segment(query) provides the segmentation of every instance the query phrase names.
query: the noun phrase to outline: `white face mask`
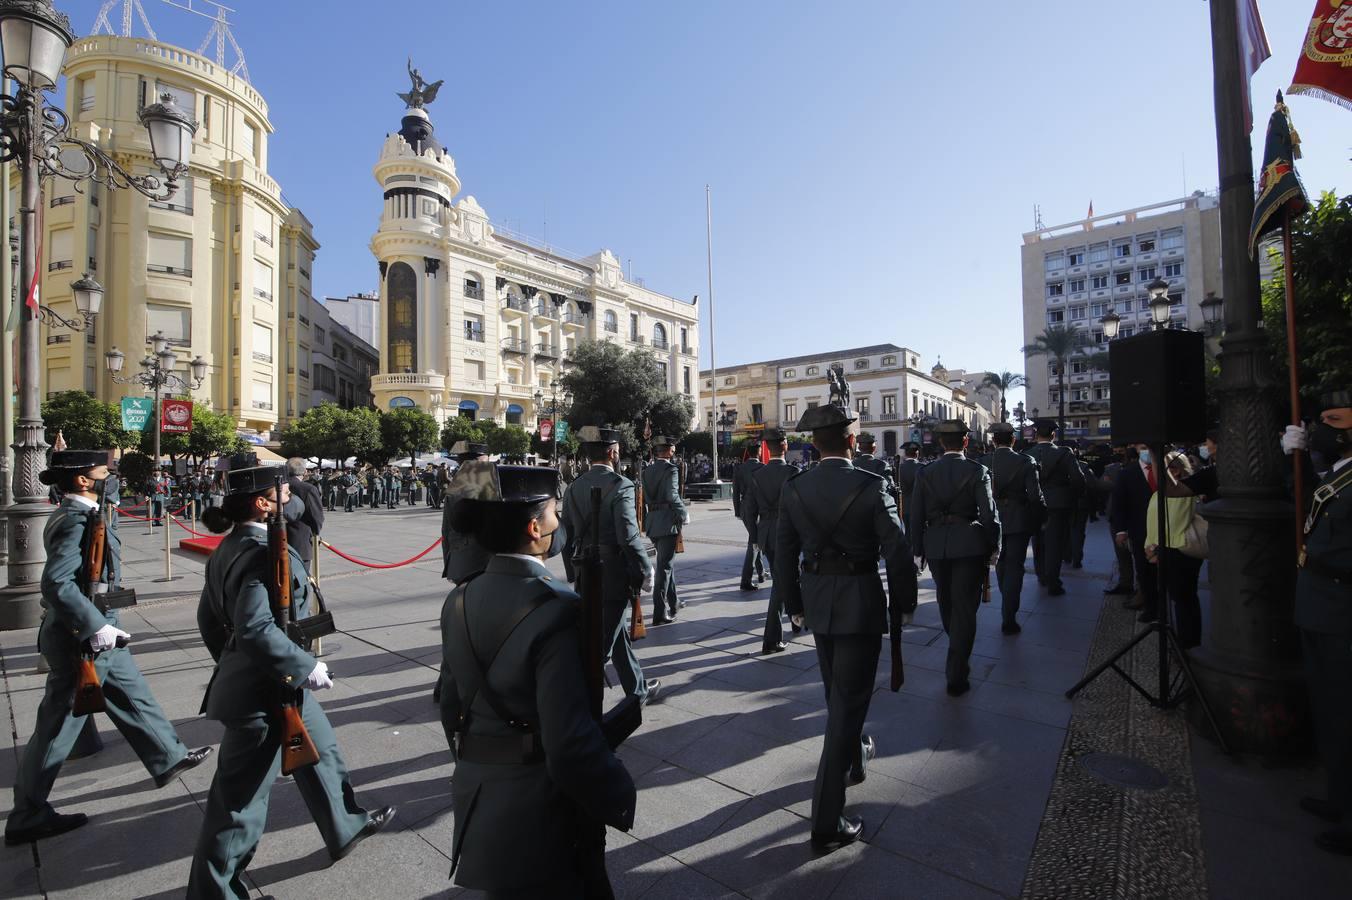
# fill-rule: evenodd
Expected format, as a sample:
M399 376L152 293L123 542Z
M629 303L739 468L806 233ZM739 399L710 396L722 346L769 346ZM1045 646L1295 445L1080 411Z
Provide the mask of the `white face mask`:
M1148 465L1152 463L1152 454L1148 449L1138 450L1138 456L1140 463Z
M1206 461L1210 459L1210 452L1208 448L1204 445L1199 447L1198 452L1199 456L1202 460Z

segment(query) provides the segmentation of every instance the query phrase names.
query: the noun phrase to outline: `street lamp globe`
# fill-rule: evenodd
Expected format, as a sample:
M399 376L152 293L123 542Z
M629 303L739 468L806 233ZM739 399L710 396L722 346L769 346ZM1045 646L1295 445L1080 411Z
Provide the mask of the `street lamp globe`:
M76 308L83 316L95 316L99 314L104 293L104 288L86 272L82 278L77 280L71 284Z
M1213 292L1208 292L1199 305L1203 314L1204 322L1209 326L1217 324L1220 320L1223 311L1224 301Z
M118 375L121 371L125 362L125 355L115 347L105 353L106 370L113 375Z
M167 348L157 354L160 370L164 372L172 372L177 362L177 358L175 352Z
M1169 311L1170 303L1167 295L1169 284L1161 278L1157 277L1146 286L1150 298L1149 307L1153 323L1159 327L1163 327L1169 321Z
M154 335L151 336L150 341L154 355L159 356L167 349L169 341L162 331L157 330Z
M64 63L65 54L75 37L67 16L54 9L48 0L0 0L0 49L3 53L4 74L31 89L48 90L54 87Z
M176 178L186 167L191 157L192 140L199 124L177 105L171 93L160 94L160 101L145 107L139 112L139 119L148 131L154 160L170 179Z
M1104 338L1109 341L1113 340L1117 337L1119 333L1121 317L1116 314L1115 311L1110 310L1100 321L1102 328Z
M205 379L209 367L207 362L199 354L189 363L192 378L199 384Z

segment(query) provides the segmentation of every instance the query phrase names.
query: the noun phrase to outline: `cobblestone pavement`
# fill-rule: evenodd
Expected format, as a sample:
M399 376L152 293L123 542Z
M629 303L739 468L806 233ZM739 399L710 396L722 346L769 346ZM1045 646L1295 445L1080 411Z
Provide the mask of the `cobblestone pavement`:
M1303 898L1335 896L1352 871L1309 847L1313 826L1284 812L1315 777L1308 769L1271 773L1218 758L1172 714L1159 714L1125 696L1126 688L1107 676L1072 703L1061 695L1095 657L1131 633L1131 620L1101 599L1110 557L1103 525L1092 526L1085 569L1068 572L1066 597L1046 597L1029 575L1022 635L1008 639L999 633L998 593L980 614L970 694L947 698L942 670L946 646L929 580L922 579L921 607L906 637L907 684L893 695L884 659L868 723L880 750L864 784L850 789L847 807L867 820L864 841L821 857L809 849L807 816L825 712L814 652L805 638L769 659L757 655L769 587L748 595L737 590L745 534L726 503L698 503L676 574L688 607L677 624L652 629L636 649L648 676L664 680L664 695L620 752L639 785L638 818L631 834L610 833L609 867L619 896L629 898L795 897L1198 896L1272 897L1278 884L1300 883ZM408 567L366 570L322 550L319 575L342 632L325 642L337 687L321 695L364 802L399 804L397 824L344 861L331 865L292 783L275 787L268 829L247 876L258 890L285 898L474 896L448 883L452 766L429 693L440 652L437 622L445 590L437 551ZM66 765L52 799L59 809L91 814L88 827L35 846L0 849L0 897L85 897L96 882L104 896L180 897L215 759L157 792L127 745L103 719L104 752ZM123 617L143 672L189 746L218 742L221 728L196 714L211 665L194 627L203 558L174 552L172 581L163 582L163 530L124 527L126 578L143 603ZM439 516L427 509L332 512L324 536L341 550L374 563L406 560L435 540ZM33 723L44 681L35 672L34 630L0 634L6 706L0 708L0 815L9 813L16 759ZM1086 783L1074 761L1087 748L1132 753L1169 774L1169 787L1152 795Z

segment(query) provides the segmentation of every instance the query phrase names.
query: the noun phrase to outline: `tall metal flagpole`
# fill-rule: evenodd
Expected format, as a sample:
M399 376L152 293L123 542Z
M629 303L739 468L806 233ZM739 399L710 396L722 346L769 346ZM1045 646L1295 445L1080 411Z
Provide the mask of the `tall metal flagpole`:
M711 368L711 415L713 419L712 447L713 483L717 484L721 483L718 456L719 420L718 421L717 380L714 332L714 301L712 276L711 207L710 188L706 183L706 254L709 306L709 320L710 326L709 337Z
M11 163L5 162L0 167L0 223L0 239L3 243L3 256L0 260L0 392L0 459L0 508L7 507L12 501L11 477L13 454L11 446L14 442L14 335L7 330L14 301L13 292L12 249L8 241L8 224L13 213L10 205ZM8 563L7 519L0 514L0 562ZM11 82L6 78L1 82L4 95L10 94Z

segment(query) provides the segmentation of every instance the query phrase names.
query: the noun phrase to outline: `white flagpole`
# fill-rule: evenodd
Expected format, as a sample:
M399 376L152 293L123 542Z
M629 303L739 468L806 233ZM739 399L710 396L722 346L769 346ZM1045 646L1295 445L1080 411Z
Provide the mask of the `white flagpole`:
M711 213L710 185L706 184L706 254L709 308L709 339L711 366L711 415L713 419L712 450L711 456L713 468L712 479L715 484L721 483L718 456L718 441L721 422L718 417L717 378L714 333L714 300L712 274Z

